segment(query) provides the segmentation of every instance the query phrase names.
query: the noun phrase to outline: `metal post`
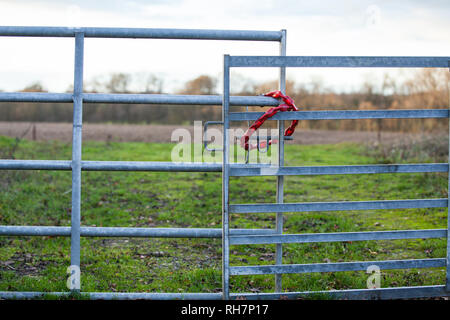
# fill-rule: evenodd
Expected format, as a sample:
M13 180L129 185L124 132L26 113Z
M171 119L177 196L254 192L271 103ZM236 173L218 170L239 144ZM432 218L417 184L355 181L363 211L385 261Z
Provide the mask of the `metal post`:
M222 229L223 227L222 236L222 277L223 297L224 301L229 299L229 162L229 119L228 115L229 111L230 87L229 88L230 78L229 55L224 55L224 70L223 93L223 106L222 110L223 122L223 143L222 186Z
M448 183L448 199L449 203L447 211L448 214L447 219L447 252L446 283L446 291L450 292L450 121L449 122L449 156L448 160L449 164ZM448 96L449 102L449 110L450 108L450 85L448 82L447 84L449 92ZM450 59L448 62L449 70L450 72ZM450 120L450 116L449 119Z
M278 166L284 166L284 121L279 119L278 124L279 131L278 133L279 137L278 150ZM283 203L284 197L284 176L280 175L277 178L277 186L276 199L277 203ZM279 89L284 93L286 93L286 68L281 66L280 70ZM283 230L283 213L276 213L276 233L282 234ZM280 41L280 56L286 56L286 30L282 30L282 37ZM282 292L282 274L275 274L275 292ZM282 264L282 244L280 243L276 245L276 264L278 265Z
M84 33L76 33L75 38L75 61L74 84L73 99L74 103L73 118L73 133L72 156L72 200L71 223L71 266L80 270L80 237L81 183L81 164L82 142L82 107L83 77ZM74 288L73 291L79 291L81 288Z

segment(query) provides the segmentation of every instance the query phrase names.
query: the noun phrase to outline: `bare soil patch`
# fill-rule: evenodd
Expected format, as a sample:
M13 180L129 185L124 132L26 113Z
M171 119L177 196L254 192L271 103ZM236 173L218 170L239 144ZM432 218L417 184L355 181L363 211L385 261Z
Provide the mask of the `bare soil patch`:
M181 128L188 129L193 135L193 126L169 125L147 125L125 124L95 124L85 123L83 126L83 141L90 141L133 142L148 142L167 143L171 142L171 138L172 132L176 129ZM44 141L57 140L69 143L72 139L72 123L49 123L41 122L37 123L21 122L0 122L0 135L15 137L21 137L31 140ZM293 142L288 143L303 144L331 144L343 142L364 143L378 141L377 132L361 131L325 130L303 130L299 127L295 132ZM411 138L419 137L419 134L408 134L393 132L381 132L381 140L388 143Z

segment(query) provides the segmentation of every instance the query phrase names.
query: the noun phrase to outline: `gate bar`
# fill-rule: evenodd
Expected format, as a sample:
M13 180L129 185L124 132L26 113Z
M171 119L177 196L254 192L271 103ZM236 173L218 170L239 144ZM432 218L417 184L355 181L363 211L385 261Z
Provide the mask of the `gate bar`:
M326 166L274 167L262 165L255 166L242 164L234 164L230 165L230 176L255 176L296 175L330 175L353 174L403 173L448 172L448 163L435 163L429 164L425 163L423 164L403 164L381 165L358 165ZM221 163L179 163L156 161L81 161L81 167L82 171L152 171L163 172L167 171L174 172L222 172L222 167ZM0 170L71 170L71 160L20 160L0 159Z
M221 293L152 293L144 292L140 293L110 292L81 292L82 296L85 296L93 300L151 300L157 299L162 300L221 300ZM51 296L66 297L70 295L70 292L16 292L0 291L0 298L5 299L43 299L47 296Z
M36 92L0 92L0 102L50 102L73 103L73 93L58 93Z
M308 298L309 297L325 297L333 299L348 299L352 300L371 299L395 299L424 298L450 296L444 285L434 285L432 286L398 287L388 288L366 289L331 290L323 291L286 292L280 293L234 293L230 294L230 299L264 300ZM119 293L97 292L83 292L82 294L93 300L97 299L108 300L147 299L192 299L199 300L203 299L212 300L220 300L222 293ZM0 298L7 299L36 299L43 298L47 295L60 296L68 296L70 292L7 292L0 292Z
M396 56L288 56L284 57L278 56L230 56L230 67L298 67L319 68L323 67L328 68L370 68L374 67L379 68L449 68L449 63L450 57L434 57Z
M445 285L434 285L432 286L395 287L388 288L366 289L327 290L319 291L290 292L276 293L235 293L230 296L235 299L240 298L244 298L248 300L287 299L310 298L319 298L323 297L331 299L347 299L352 300L375 299L380 300L389 299L399 299L422 298L439 297L450 296L450 292L445 290Z
M145 171L168 172L222 172L222 165L219 163L178 163L154 161L81 161L81 171ZM0 160L0 170L71 170L72 166L72 162L67 160Z
M253 167L248 168L242 167L235 167L231 166L230 173L231 176L265 176L308 175L330 175L353 174L370 174L393 173L412 173L435 172L449 172L449 167L448 163L433 163L431 164L415 164L363 165L350 165L328 166L310 166L288 167ZM0 163L0 170L1 168L1 161Z
M403 200L362 201L352 201L330 202L310 202L296 203L274 204L244 204L230 205L230 213L259 213L282 212L299 212L324 211L364 210L393 209L406 209L429 208L448 207L448 198L442 198L440 199L425 199Z
M447 237L447 229L430 229L426 230L406 230L384 231L362 232L350 232L328 233L287 234L281 235L277 235L273 234L269 235L254 235L236 236L230 237L230 245L237 245L260 244L289 243L305 243L328 242L362 241L381 240L419 239L443 238Z
M385 269L389 270L394 269L406 269L425 268L446 267L446 258L436 258L434 259L422 259L400 260L370 261L331 263L296 264L284 265L270 265L248 266L238 266L230 267L230 275L260 275L264 274L293 273L307 273L330 272L357 271L365 271L370 265L377 265L381 269Z
M222 165L219 163L179 163L152 161L81 161L81 171L145 171L168 172L222 172ZM67 160L0 160L0 170L71 170L72 166L72 162Z
M286 167L275 168L268 165L259 165L255 166L242 164L234 164L230 165L230 176L255 176L296 175L330 175L353 174L403 173L448 172L448 163L436 163L428 164L424 164L403 164L381 165L358 165ZM174 172L222 172L222 167L221 163L180 163L153 161L81 161L81 169L84 171L152 171L163 172L167 171ZM67 160L20 160L0 159L0 170L71 170L71 161Z
M200 29L174 29L152 28L113 28L91 27L47 27L13 26L0 26L0 36L15 36L38 37L73 37L78 33L82 33L88 38L149 38L164 39L219 40L235 40L258 41L280 41L282 36L281 31L260 31L238 30L222 30Z
M412 118L449 118L449 109L417 109L415 110L355 110L321 111L300 111L282 112L276 114L268 120L339 120L362 119L381 119ZM234 112L230 114L230 121L236 121L255 120L264 114L263 112Z
M173 238L222 238L222 229L218 228L157 228L115 227L80 227L80 236L85 237L150 237ZM0 236L71 236L71 227L47 226L0 226ZM271 229L230 229L230 235L269 235L274 233L275 231Z
M181 105L215 105L220 106L223 98L219 95L187 95L165 94L131 94L99 93L83 93L82 98L85 103L106 103L145 104L158 104ZM57 93L35 92L0 92L0 102L50 102L73 103L73 95L70 93ZM230 105L239 106L278 106L279 100L270 97L258 96L234 96L230 98Z
M318 291L293 292L273 293L233 293L229 295L231 299L263 300L272 299L293 299L313 297L325 297L333 299L348 299L352 300L371 299L395 299L424 298L450 296L449 292L445 290L445 286L441 285L435 285L433 286L399 287L389 288L365 289L357 289ZM100 299L104 300L153 299L171 300L172 299L221 300L221 293L119 293L97 292L83 292L82 294L93 300ZM60 296L69 296L70 292L6 292L0 292L0 298L7 299L36 299L43 298L47 295Z

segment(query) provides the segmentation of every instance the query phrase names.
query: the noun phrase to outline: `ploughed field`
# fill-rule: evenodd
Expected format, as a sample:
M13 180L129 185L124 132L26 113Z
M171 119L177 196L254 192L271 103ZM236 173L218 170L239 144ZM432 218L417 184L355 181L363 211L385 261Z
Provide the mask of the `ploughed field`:
M180 128L184 128L188 130L193 134L193 125L159 125L153 124L149 125L141 124L111 124L83 123L83 141L138 142L148 142L167 143L171 142L171 135L174 130ZM57 140L69 143L72 139L72 123L54 123L38 122L34 123L26 122L0 122L0 135L12 137L22 137L29 140L46 141ZM359 143L374 142L378 141L378 133L374 131L315 130L302 130L301 125L295 130L294 139L291 143L296 144L331 144L345 142ZM408 139L410 140L421 136L417 134L408 134L392 132L381 132L381 139L386 142L391 142Z

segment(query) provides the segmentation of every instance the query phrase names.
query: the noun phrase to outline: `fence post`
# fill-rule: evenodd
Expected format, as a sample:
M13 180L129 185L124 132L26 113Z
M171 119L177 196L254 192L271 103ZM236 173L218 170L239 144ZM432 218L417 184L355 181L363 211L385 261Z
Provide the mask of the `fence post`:
M74 104L73 115L73 129L72 152L72 200L71 223L71 267L80 269L80 247L81 193L81 165L82 143L82 114L83 74L84 46L84 34L78 31L75 35L75 59L73 100ZM72 291L80 292L80 279L77 280L77 285L71 288ZM77 276L80 276L79 271Z
M279 119L278 124L278 134L279 138L278 149L278 166L284 166L284 121ZM276 199L277 203L283 203L284 199L284 176L280 174L277 178L277 184ZM279 90L285 94L286 94L286 67L280 67ZM283 213L276 213L276 233L281 234L283 233ZM286 56L286 30L282 30L282 36L280 42L280 56ZM275 292L282 292L282 274L275 274ZM282 264L282 244L280 243L276 245L276 264L278 265Z
M230 78L229 55L224 55L224 71L223 94L223 106L222 110L223 124L223 153L222 176L222 277L223 297L224 301L229 299L229 119L228 114L229 110L230 88L229 89L230 82Z

